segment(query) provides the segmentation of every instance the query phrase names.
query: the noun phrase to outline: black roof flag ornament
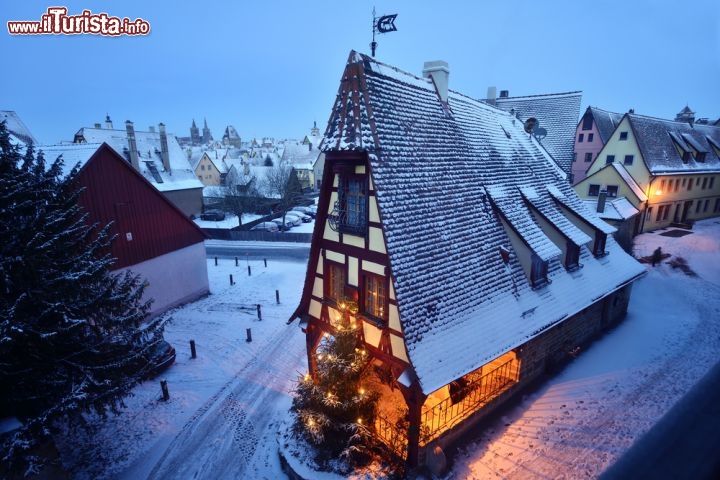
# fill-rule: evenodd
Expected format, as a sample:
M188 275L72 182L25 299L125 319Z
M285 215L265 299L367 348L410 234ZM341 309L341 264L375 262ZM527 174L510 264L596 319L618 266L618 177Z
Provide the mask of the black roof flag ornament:
M377 42L375 40L375 33L387 33L397 31L397 29L394 22L398 14L385 15L378 18L376 15L375 8L373 8L373 38L371 44L371 53L374 58L377 46Z

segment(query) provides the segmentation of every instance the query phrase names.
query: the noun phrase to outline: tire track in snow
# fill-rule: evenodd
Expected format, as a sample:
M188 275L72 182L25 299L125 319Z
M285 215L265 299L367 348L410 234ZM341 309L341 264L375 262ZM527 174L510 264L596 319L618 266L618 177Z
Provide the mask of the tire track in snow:
M256 453L260 439L272 425L281 399L287 396L304 359L304 341L293 326L288 327L266 341L259 353L193 415L171 443L150 474L150 479L227 478L241 478Z

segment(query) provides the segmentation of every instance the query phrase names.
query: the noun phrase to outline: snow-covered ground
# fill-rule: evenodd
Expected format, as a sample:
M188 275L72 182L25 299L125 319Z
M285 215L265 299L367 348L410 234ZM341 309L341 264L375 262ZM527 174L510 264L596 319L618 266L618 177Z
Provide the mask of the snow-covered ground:
M288 416L290 391L297 376L306 370L304 338L297 325L285 325L299 298L306 266L301 262L250 260L253 276L247 277L247 263L221 258L218 266L208 260L211 296L169 313L165 337L177 347L177 363L158 378L137 386L120 415L95 420L90 435L77 428L57 443L75 478L282 478L276 451L277 424ZM627 319L592 345L562 371L497 418L469 436L462 447L449 453L451 468L446 479L529 478L595 478L649 428L720 358L720 221L713 219L697 223L692 233L681 237L661 236L662 230L637 237L636 256L648 256L658 246L671 256L635 284ZM682 256L697 276L691 276L667 263ZM159 379L167 379L171 397L168 402L162 402ZM189 339L196 341L198 358L190 359ZM261 304L262 320L257 320L257 304ZM280 305L275 302L275 290L280 290ZM251 329L252 342L247 343L247 329ZM235 285L229 284L229 274L234 275Z

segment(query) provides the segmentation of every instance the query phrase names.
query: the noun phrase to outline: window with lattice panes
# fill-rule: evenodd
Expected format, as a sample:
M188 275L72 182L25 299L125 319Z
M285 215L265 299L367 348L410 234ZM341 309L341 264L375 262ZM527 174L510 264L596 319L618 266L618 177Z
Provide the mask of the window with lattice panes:
M363 234L367 231L368 205L368 196L367 177L358 175L346 175L340 177L339 181L338 192L339 203L343 213L341 218L340 227L341 231L351 233Z
M382 277L374 275L366 274L364 278L364 311L367 315L381 319L385 319L385 314L387 310L387 295L385 285L385 279Z
M328 262L325 269L326 275L326 293L325 297L336 302L340 302L344 297L346 281L346 270L344 265Z

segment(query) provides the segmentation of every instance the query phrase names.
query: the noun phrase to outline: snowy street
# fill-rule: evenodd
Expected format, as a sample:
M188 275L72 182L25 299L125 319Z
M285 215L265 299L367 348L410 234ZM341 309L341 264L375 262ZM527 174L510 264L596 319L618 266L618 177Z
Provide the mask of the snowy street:
M301 262L269 260L267 269L261 260L250 260L253 275L248 278L246 263L222 258L217 266L208 258L211 296L170 313L165 336L178 349L177 363L159 377L137 386L120 415L95 420L92 434L75 429L57 443L75 478L282 478L276 451L277 423L288 416L294 379L306 369L304 338L296 324L285 325L299 298L306 266ZM580 354L570 365L477 429L458 449L447 451L451 468L445 479L530 478L595 478L611 465L716 363L720 353L720 222L713 219L697 223L691 233L680 237L662 236L663 231L641 235L636 242L636 256L647 256L658 246L672 256L655 268L647 264L648 274L635 284L627 319ZM697 276L691 276L667 263L681 256ZM163 403L158 381L167 378L172 398ZM198 359L190 359L188 339L196 339ZM246 329L251 327L253 342L246 342ZM262 321L257 319L256 306L262 305ZM280 290L281 304L275 303L275 289ZM233 273L237 284L230 286L228 276Z

